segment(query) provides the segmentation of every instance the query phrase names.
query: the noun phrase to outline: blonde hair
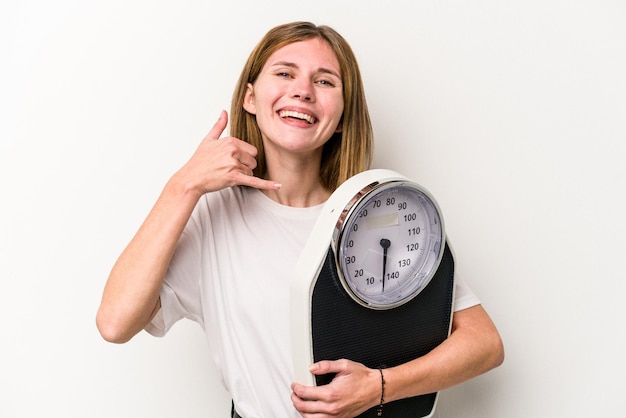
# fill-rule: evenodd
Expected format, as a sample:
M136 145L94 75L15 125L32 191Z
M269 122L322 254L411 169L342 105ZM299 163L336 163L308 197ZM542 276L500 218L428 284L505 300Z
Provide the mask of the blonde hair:
M230 119L231 123L230 135L249 142L258 149L256 175L264 179L267 170L261 133L256 121L255 116L245 111L243 105L248 83L254 84L267 60L275 51L288 44L318 38L327 42L336 55L340 66L343 88L344 110L341 122L341 131L334 134L324 145L320 170L320 176L323 186L332 191L350 177L369 168L371 164L373 149L373 133L359 68L354 53L345 39L333 29L325 25L317 26L309 22L294 22L275 27L266 34L251 53L242 71L233 94Z

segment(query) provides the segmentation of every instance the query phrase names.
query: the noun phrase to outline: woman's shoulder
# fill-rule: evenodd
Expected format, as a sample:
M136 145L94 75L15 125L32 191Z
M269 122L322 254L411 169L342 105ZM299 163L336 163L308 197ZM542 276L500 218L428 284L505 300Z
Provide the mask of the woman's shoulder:
M229 187L213 192L207 193L200 199L199 203L203 203L203 206L213 209L219 207L230 207L233 205L243 205L245 201L250 199L251 189L246 187L238 186L232 186L234 187Z
M302 208L283 205L273 200L264 194L261 190L245 186L235 186L204 195L199 205L201 212L207 212L213 214L227 214L231 217L239 216L250 217L269 217L278 219L303 221L317 218L323 205Z

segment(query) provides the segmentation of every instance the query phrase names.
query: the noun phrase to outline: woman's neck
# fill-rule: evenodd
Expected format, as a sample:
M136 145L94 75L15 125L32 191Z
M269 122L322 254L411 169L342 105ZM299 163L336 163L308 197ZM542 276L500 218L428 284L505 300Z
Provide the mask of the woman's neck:
M262 190L263 193L271 199L285 206L300 207L309 207L323 204L329 197L331 193L321 186L319 188L311 189L305 191L301 185L286 185L283 181L281 188L277 190Z
M304 161L281 161L275 164L268 162L267 171L267 178L282 184L279 190L263 190L263 193L278 203L289 206L298 207L308 207L318 205L324 203L329 197L331 192L323 186L320 176L320 164L313 159L308 159Z

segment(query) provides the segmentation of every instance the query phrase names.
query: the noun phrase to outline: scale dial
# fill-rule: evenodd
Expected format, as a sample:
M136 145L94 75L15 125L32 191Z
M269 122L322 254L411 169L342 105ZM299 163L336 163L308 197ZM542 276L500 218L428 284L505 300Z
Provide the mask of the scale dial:
M415 183L401 180L390 180L383 183L374 183L362 189L346 207L337 225L332 241L340 280L348 294L358 303L371 309L390 309L406 303L418 294L429 283L436 271L443 254L445 236L442 215L436 202L427 191Z

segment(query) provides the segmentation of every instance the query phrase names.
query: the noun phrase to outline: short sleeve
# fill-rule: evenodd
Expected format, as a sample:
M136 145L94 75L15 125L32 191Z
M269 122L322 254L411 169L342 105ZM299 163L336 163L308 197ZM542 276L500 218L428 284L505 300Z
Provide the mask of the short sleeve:
M200 285L202 270L202 247L204 227L202 220L202 205L199 204L190 218L180 238L167 270L160 292L161 307L150 323L144 329L154 336L163 336L167 333L174 323L183 318L202 323L202 308L200 298Z
M459 274L455 272L455 287L454 308L454 312L466 309L476 305L480 304L480 300L474 293L467 283Z
M180 319L185 318L184 310L176 300L176 296L173 290L167 286L163 285L160 292L161 307L152 320L145 328L147 332L156 337L161 337L167 334L170 328Z

